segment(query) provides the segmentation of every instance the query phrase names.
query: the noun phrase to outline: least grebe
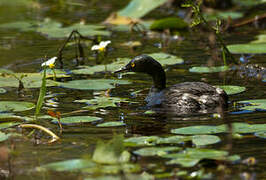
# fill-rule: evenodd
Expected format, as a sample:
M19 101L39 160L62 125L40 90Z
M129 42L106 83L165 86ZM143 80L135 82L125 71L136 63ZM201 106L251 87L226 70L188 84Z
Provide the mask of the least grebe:
M170 87L166 87L166 76L164 70L159 62L147 55L140 55L131 60L128 64L114 73L131 72L139 72L149 74L153 80L153 84L147 97L146 96L147 105L149 106L165 108L169 110L184 114L191 113L205 113L212 112L218 107L226 108L228 98L227 94L221 89L205 83L203 82L187 82L176 84Z

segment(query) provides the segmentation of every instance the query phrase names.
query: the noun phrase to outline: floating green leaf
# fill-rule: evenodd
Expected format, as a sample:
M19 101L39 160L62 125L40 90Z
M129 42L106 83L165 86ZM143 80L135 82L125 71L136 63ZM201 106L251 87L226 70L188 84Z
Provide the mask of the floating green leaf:
M183 59L173 55L161 52L159 53L157 53L147 54L152 57L158 61L163 65L168 65L181 64L185 61Z
M2 24L1 23L0 28L13 29L17 29L21 31L34 31L36 29L36 25L35 22L27 21L19 21L15 22L12 22L4 24Z
M6 93L6 90L4 88L0 88L0 94L2 94Z
M262 54L266 53L266 43L250 43L248 44L238 44L228 45L227 47L231 53L238 54Z
M124 140L126 146L148 146L155 145L157 140L160 138L157 136L140 136L138 137L132 137Z
M256 135L257 137L266 139L266 131L263 131L255 133L255 137Z
M172 136L164 138L161 138L157 139L156 144L177 144L184 143L186 141L190 141L192 140L191 136L185 136L175 135L177 136Z
M89 105L84 108L93 109L94 111L94 109L110 107L117 107L117 103L124 102L128 102L125 98L111 97L101 96L97 96L93 99L88 100L84 99L80 100L76 100L73 102L85 103Z
M257 99L255 100L250 100L240 101L237 103L243 103L247 104L246 106L239 108L242 110L248 110L253 111L262 109L260 110L266 110L266 99Z
M5 123L0 123L0 129L4 129L15 126L21 123L13 122L3 122Z
M125 126L126 124L122 122L115 121L113 122L107 122L99 124L97 124L97 127L110 127L121 126Z
M21 101L0 101L0 112L5 112L3 111L12 112L16 112L29 110L34 108L36 106L33 103Z
M237 19L242 17L243 15L243 13L242 12L230 11L214 11L211 13L206 13L204 14L204 18L207 20L225 19L228 19L230 17L232 19Z
M192 136L192 140L193 144L195 144L197 146L202 146L206 145L213 144L220 142L221 140L218 136L212 135L194 135L196 136Z
M189 69L190 72L201 73L209 73L222 72L230 70L230 67L226 66L219 66L215 67L193 67Z
M251 43L266 43L266 34L261 34L256 36L257 40L251 41Z
M240 159L240 157L238 156L234 156L233 158L230 156L228 156L228 152L227 151L215 150L211 149L187 148L186 150L180 153L168 154L163 155L162 157L168 158L172 158L173 159L166 163L169 164L179 164L184 167L191 167L197 164L200 160L205 159L221 160L232 161L232 160L235 161Z
M15 73L11 75L0 76L0 87L19 87L19 81L17 78L19 78L23 76L23 77L21 80L24 86L24 88L37 88L41 87L42 81L42 74L40 73ZM58 84L57 82L50 80L46 80L46 86L57 86ZM17 77L16 79L15 76Z
M177 151L181 149L180 147L145 147L147 148L142 148L135 151L134 152L135 154L143 156L157 156L155 155L161 156L169 153L170 152Z
M133 18L140 18L144 16L152 10L158 7L168 1L166 0L155 0L157 1L151 0L132 0L126 7L118 12L118 15L121 16Z
M8 139L8 135L4 133L0 132L0 142L4 141Z
M70 160L62 161L50 163L42 166L37 169L43 170L41 169L48 169L56 171L72 171L87 168L94 167L95 165L95 163L90 160L82 159L72 159Z
M209 134L222 133L227 132L227 126L225 125L211 126L205 125L201 125L199 126L192 126L175 129L172 129L171 132L177 134ZM233 133L252 133L260 131L265 131L266 129L266 124L256 124L238 123L233 123L232 125L233 129Z
M180 30L184 29L188 27L188 25L183 19L176 17L167 17L169 18L165 18L157 20L152 23L150 27L151 30L162 30L166 29L175 30L179 29Z
M228 95L237 94L245 91L246 89L245 87L239 86L227 85L221 86L217 85L219 86L215 86L218 87L224 90Z
M92 122L101 120L101 118L93 116L71 116L69 117L65 117L60 119L60 122L63 124L69 124L84 123ZM57 123L58 122L57 119L55 119L51 122Z
M103 90L110 89L116 87L112 84L130 84L130 82L125 80L121 80L107 79L91 79L89 80L77 80L69 81L64 83L60 83L60 87L61 86L65 88L75 89L84 90Z
M111 164L124 163L128 162L130 158L130 154L129 152L124 150L123 140L123 136L121 135L117 135L113 137L113 139L108 142L98 141L97 145L92 157L93 161L97 162L98 163Z

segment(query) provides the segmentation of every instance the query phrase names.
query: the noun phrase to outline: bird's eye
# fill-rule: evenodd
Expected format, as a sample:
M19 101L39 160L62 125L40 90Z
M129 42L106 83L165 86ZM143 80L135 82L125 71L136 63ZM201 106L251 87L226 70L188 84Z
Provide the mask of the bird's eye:
M134 68L135 67L135 63L131 63L131 67Z

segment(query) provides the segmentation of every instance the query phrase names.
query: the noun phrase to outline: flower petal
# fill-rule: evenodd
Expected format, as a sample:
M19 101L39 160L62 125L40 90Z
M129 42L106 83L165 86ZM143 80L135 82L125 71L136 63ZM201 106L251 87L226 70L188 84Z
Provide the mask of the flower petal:
M99 45L100 47L104 47L104 48L109 44L112 42L109 40L107 41L101 41Z
M100 48L100 46L98 45L93 45L91 48L91 50L99 50Z
M55 57L51 58L45 62L40 65L42 66L48 66L55 63L55 61L57 58L58 57Z

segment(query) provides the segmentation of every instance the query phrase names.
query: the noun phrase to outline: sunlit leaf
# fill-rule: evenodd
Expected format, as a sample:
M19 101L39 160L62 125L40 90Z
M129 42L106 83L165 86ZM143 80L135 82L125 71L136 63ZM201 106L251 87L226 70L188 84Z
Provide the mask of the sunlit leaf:
M0 123L0 129L4 129L15 126L21 124L17 122L3 122L5 123Z
M16 112L29 110L34 108L36 106L33 103L21 101L0 101L0 112L6 112L4 111L11 112Z
M266 131L262 131L260 132L256 132L255 135L256 136L260 138L262 138L266 139Z
M13 73L15 74L11 75L0 76L0 87L19 87L19 80L17 78L23 77L21 80L24 86L24 88L37 88L41 87L42 81L42 74L40 73ZM58 84L57 82L50 80L46 80L46 86L57 86ZM18 77L16 78L14 77L14 76Z
M238 54L262 54L266 53L266 43L249 43L247 44L238 44L228 45L227 47L231 53Z
M251 43L266 43L266 34L261 34L256 36L257 40L251 41Z
M87 168L96 166L95 165L95 163L90 160L82 159L72 159L70 160L62 161L50 163L42 166L37 169L48 169L56 171L72 171Z
M125 126L126 124L122 122L115 121L113 122L107 122L99 124L97 124L97 127L110 127L121 126Z
M2 94L6 93L6 90L4 88L0 88L0 94Z
M171 131L172 133L179 134L188 134L186 135L195 134L213 134L227 132L227 126L225 125L212 126L204 125L201 125L197 126L190 126L181 128L173 129ZM265 131L266 129L266 124L256 124L238 123L233 123L232 125L234 134L235 133L252 133L260 131Z
M60 119L60 122L63 124L71 124L82 123L86 123L93 122L101 120L101 118L93 116L72 116L68 117L65 117ZM51 122L57 123L58 122L57 119L55 119Z
M130 154L129 152L124 150L123 140L123 136L121 135L115 135L113 139L108 142L98 141L97 145L92 157L93 161L97 162L98 163L111 164L124 163L128 162L130 158Z
M246 106L239 108L242 110L249 110L253 111L258 110L266 110L266 99L257 99L253 100L248 100L240 101L237 103L242 103L247 104Z
M2 24L0 24L0 28L13 29L17 29L21 31L34 31L36 29L36 25L35 22L31 21L15 21L17 22L13 22Z
M192 139L192 137L190 136L185 136L175 135L177 136L172 136L164 138L159 138L156 142L156 144L180 144L185 142L186 141L191 141Z
M192 136L192 143L196 145L197 146L203 146L211 144L214 144L220 142L221 140L218 136L212 135L194 135L196 136Z
M0 142L7 140L9 136L6 134L2 132L0 132Z
M141 169L139 164L125 163L122 163L118 164L104 165L102 164L95 167L83 169L82 172L85 173L89 173L89 174L93 173L112 174L120 174L121 172L122 171L126 173L135 173L140 171Z
M142 148L135 151L134 152L135 154L143 156L156 156L156 155L160 156L170 153L168 152L177 151L181 149L180 147L145 147L147 148Z
M152 23L150 27L151 30L162 30L167 29L174 30L178 29L180 30L184 29L188 27L188 25L183 19L176 17L167 17L169 18L165 18L157 20Z
M124 140L126 146L148 146L155 145L157 140L160 138L157 136L140 136L138 137L132 137Z
M94 109L110 107L117 107L117 103L123 102L127 102L129 101L124 98L114 97L99 96L97 96L93 99L88 100L84 99L80 100L76 100L73 102L85 103L89 105L84 108L93 109L94 111Z
M163 65L168 65L181 64L185 61L183 59L173 55L161 52L159 53L157 53L147 54L152 57L156 60L158 61Z
M193 67L189 69L190 72L201 73L211 73L218 72L222 72L230 70L230 67L226 66L209 67L203 67L203 66L201 67Z
M243 15L243 13L242 12L230 11L214 11L210 13L205 13L204 16L205 19L209 21L209 20L224 19L228 19L230 17L232 19L237 19L242 17Z
M87 80L77 80L69 81L64 83L60 83L60 87L61 86L65 88L75 89L84 90L103 90L110 89L115 87L114 84L130 84L130 82L125 80L106 79L105 79L91 79Z
M126 17L134 18L137 19L142 17L148 13L152 10L158 7L168 1L166 0L155 0L157 1L151 0L132 0L126 7L118 12L118 15Z
M228 95L237 94L245 91L246 89L245 87L239 86L227 85L221 86L217 85L216 87L218 87L224 90Z

